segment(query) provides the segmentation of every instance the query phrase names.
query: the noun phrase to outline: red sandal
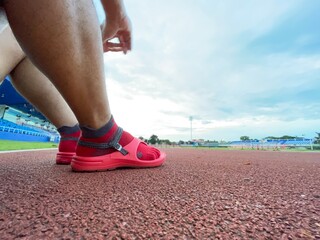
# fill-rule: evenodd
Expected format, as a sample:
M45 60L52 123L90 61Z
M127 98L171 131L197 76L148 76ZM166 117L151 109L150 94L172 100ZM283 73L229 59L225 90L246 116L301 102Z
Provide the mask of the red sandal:
M65 136L61 137L58 149L58 153L56 155L56 164L67 165L71 163L72 159L75 154L77 143L79 139L80 132L79 132L72 134L75 136Z
M118 151L112 153L100 156L90 157L74 156L71 163L72 170L77 172L86 171L99 171L110 170L123 167L140 168L156 167L161 166L164 162L166 158L166 154L155 148L152 150L157 152L159 156L157 159L151 160L142 160L137 157L137 150L140 144L147 144L140 140L141 139L134 138L130 143L123 147L116 141L109 143L100 144L100 149L102 144L104 148L113 148ZM92 145L91 143L92 147L97 147Z
M69 165L71 163L72 159L75 154L75 152L58 152L56 155L56 164L61 165Z

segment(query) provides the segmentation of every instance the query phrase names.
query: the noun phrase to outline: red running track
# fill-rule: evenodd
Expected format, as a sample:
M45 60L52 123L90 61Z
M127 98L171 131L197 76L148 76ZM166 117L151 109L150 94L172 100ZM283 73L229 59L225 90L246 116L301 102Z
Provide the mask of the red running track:
M26 239L320 239L320 153L299 153L252 151L225 151L186 149L166 149L169 158L163 167L150 169L122 169L113 171L89 173L75 173L70 170L70 166L58 166L54 164L55 151L44 151L0 154L0 239Z

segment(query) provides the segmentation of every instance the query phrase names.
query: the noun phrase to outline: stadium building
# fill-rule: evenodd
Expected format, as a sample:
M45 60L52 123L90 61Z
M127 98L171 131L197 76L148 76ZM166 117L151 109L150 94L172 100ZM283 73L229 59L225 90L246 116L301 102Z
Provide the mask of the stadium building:
M54 126L38 111L23 97L18 93L12 85L9 77L6 77L3 81L0 86L0 139L5 140L25 141L46 142L59 142L59 135Z

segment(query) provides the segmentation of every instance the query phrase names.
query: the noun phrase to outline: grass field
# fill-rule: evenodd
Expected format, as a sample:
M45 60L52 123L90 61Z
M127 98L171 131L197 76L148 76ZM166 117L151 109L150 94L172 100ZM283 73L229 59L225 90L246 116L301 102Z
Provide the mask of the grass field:
M56 148L58 145L56 143L46 142L28 142L14 141L4 140L0 140L0 151L15 150L35 149L52 148Z

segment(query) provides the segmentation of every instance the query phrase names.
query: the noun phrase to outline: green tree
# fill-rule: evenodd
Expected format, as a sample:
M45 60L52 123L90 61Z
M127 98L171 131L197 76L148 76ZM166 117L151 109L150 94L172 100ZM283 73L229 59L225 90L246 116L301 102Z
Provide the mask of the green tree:
M318 137L317 135L315 138L315 142L313 143L317 144L320 144L320 133L317 132Z
M278 138L273 136L270 136L263 138L264 140L267 139L273 139L271 140L276 139L278 139Z
M249 136L241 136L240 139L241 141L245 141L250 140Z
M172 144L170 140L166 139L165 140L161 140L161 142L167 145L171 145Z
M285 135L281 137L278 137L270 136L263 138L266 139L270 139L274 140L283 139L295 139L298 137L294 136Z
M285 135L279 138L280 139L295 139L298 137L294 136Z
M160 142L160 141L157 135L153 135L149 138L148 142L151 144L155 144Z

